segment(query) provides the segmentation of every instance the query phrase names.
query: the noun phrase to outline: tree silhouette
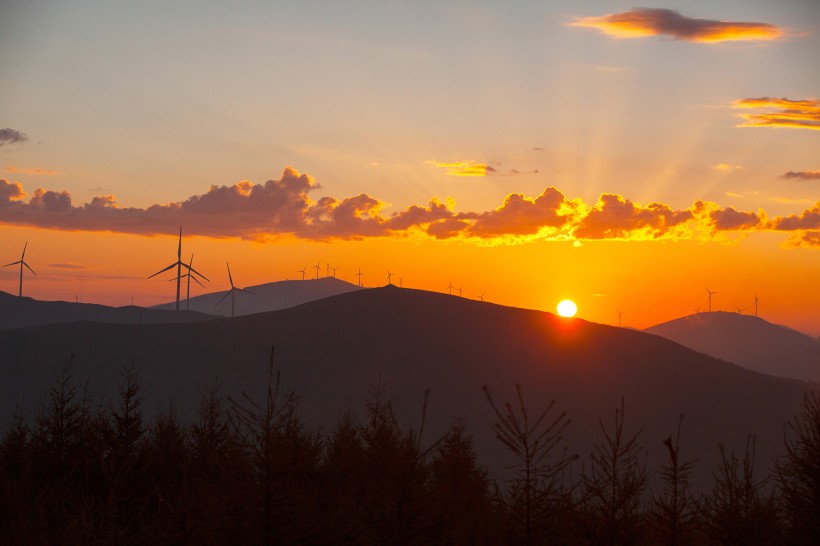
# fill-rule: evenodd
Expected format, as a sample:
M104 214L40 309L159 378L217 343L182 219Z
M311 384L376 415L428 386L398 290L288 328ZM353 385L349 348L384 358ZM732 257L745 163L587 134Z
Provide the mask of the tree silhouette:
M681 414L674 441L671 435L663 441L669 455L668 463L657 470L662 482L661 490L653 495L652 506L652 523L657 535L654 540L671 546L690 543L693 538L697 521L697 506L689 486L689 476L694 465L692 461L680 461L680 437L683 418Z
M593 544L620 545L639 543L643 532L642 498L647 482L647 474L645 466L645 452L638 442L641 430L628 440L624 434L624 402L622 398L620 409L616 409L614 428L611 435L599 420L599 423L605 439L604 443L595 444L590 459L589 470L582 475L583 489L581 504L583 530Z
M814 544L820 535L820 399L814 391L805 395L804 408L800 416L788 423L784 439L786 454L776 461L776 479L782 495L789 542L796 544Z
M712 541L721 544L772 544L782 542L775 496L764 494L765 480L757 480L754 475L755 457L754 438L750 437L747 441L743 460L739 459L734 453L727 455L723 445L719 445L721 464L715 476L715 485L710 495L704 498L702 502L703 518L707 533Z
M520 385L516 385L516 407L506 402L502 409L494 401L487 387L483 387L486 396L498 420L491 426L497 439L518 459L513 467L514 477L508 490L503 493L509 520L508 535L512 541L529 545L543 543L549 536L554 535L567 523L561 512L570 504L571 496L562 483L563 474L578 456L555 453L562 440L562 433L569 423L566 413L554 414L554 400L541 413L533 417L524 401Z

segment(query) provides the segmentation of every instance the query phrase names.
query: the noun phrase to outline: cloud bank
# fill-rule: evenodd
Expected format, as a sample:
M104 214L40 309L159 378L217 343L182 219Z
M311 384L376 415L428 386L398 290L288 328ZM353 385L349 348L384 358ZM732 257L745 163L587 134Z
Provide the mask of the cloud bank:
M784 33L780 28L766 23L723 21L686 17L674 10L655 8L636 8L625 12L605 15L603 16L578 18L571 26L596 28L606 34L620 38L635 38L658 35L669 36L679 40L704 43L715 43L729 41L770 40L777 38Z
M806 99L794 100L783 98L762 97L739 99L734 102L734 107L738 109L745 109L760 110L755 113L742 113L738 115L745 120L737 127L782 127L815 130L820 130L820 99Z
M295 237L308 240L354 240L375 237L405 237L416 236L506 244L538 240L724 240L731 236L760 231L792 232L790 246L813 246L820 226L820 202L798 214L769 218L763 210L744 211L700 200L681 211L663 203L638 204L618 194L605 193L592 205L577 199L569 199L556 187L548 187L536 198L513 192L495 209L484 211L457 211L452 199L442 202L434 198L426 205L414 205L388 215L383 212L387 204L365 193L342 199L326 196L314 201L309 195L322 187L311 177L288 166L279 177L259 185L245 180L229 186L211 186L208 191L182 201L137 208L120 206L113 195L97 195L90 202L75 206L68 192L38 188L29 197L20 183L0 179L0 223L64 230L108 231L149 235L175 233L181 224L187 234L224 238L229 237L263 240L279 237Z

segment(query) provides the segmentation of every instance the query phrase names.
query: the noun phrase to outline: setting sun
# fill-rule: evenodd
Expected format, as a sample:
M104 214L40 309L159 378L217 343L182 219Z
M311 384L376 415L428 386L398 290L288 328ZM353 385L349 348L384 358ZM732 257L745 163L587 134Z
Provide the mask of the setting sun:
M557 311L560 316L565 317L572 317L576 314L577 310L577 306L573 301L569 300L562 300L557 306Z

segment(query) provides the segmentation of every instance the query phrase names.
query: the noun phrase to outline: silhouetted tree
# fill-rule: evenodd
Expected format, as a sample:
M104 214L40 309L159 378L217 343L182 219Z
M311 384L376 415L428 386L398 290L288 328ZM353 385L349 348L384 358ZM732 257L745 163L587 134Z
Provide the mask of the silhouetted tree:
M789 542L796 544L815 544L820 536L820 399L815 392L805 394L804 408L800 416L787 424L784 442L787 453L776 461L776 479L782 495Z
M780 543L782 539L778 517L776 499L773 495L765 493L765 480L756 480L754 474L754 438L748 438L745 453L742 461L733 453L727 456L724 446L720 445L721 464L715 476L715 485L712 491L702 502L703 518L707 533L711 540L720 544L762 545Z
M653 495L651 518L656 534L653 538L655 542L667 544L671 546L691 543L694 539L694 534L697 523L697 505L689 487L689 476L694 465L692 461L680 461L680 438L683 416L681 416L678 425L674 443L671 435L662 442L667 449L669 457L668 463L657 470L662 482L660 491Z
M554 415L554 400L539 414L532 416L524 401L520 385L516 385L517 400L515 409L509 402L504 404L503 410L494 401L487 387L483 387L486 396L496 415L497 420L492 426L495 436L518 460L514 467L514 477L509 488L503 495L509 521L508 536L513 543L532 544L542 544L554 540L559 542L563 540L562 532L566 530L566 516L571 504L571 493L563 482L565 472L577 456L556 452L562 440L562 433L569 423L566 412Z
M478 465L472 438L467 434L465 425L459 421L452 425L448 433L435 451L430 464L429 506L434 523L430 544L453 545L482 544L498 544L502 538L499 534L489 487L490 483L486 470Z
M264 402L259 403L243 391L244 404L231 399L233 412L242 431L243 445L250 451L262 506L261 517L264 534L264 544L283 544L310 543L318 530L318 516L315 511L319 478L319 465L322 449L318 436L309 429L296 413L296 397L292 392L282 393L280 372L274 367L274 350L272 347L269 361L267 389Z
M362 483L368 479L367 470L364 465L364 448L359 432L359 427L348 410L344 415L325 444L325 450L321 469L323 486L322 491L321 511L324 515L326 536L323 541L328 544L358 544L363 532L363 501L359 493L362 489Z
M21 409L17 408L0 443L0 537L14 537L17 544L35 543L33 531L30 527L30 512L33 492L32 488L30 431Z
M583 531L593 544L619 545L636 544L641 541L644 527L642 504L642 498L647 482L647 474L645 464L645 452L637 441L642 431L627 439L624 433L624 401L622 398L620 409L615 411L614 429L610 434L601 420L599 423L605 439L604 443L595 444L590 459L589 470L585 469L582 477L583 487L581 506Z

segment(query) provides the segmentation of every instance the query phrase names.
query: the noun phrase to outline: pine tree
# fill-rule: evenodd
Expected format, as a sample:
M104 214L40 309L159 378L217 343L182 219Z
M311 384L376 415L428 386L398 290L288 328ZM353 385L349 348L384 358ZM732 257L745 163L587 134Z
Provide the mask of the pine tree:
M820 398L815 392L805 394L804 408L800 416L788 423L784 441L787 453L776 461L776 479L782 496L789 540L795 544L814 544L820 536Z

